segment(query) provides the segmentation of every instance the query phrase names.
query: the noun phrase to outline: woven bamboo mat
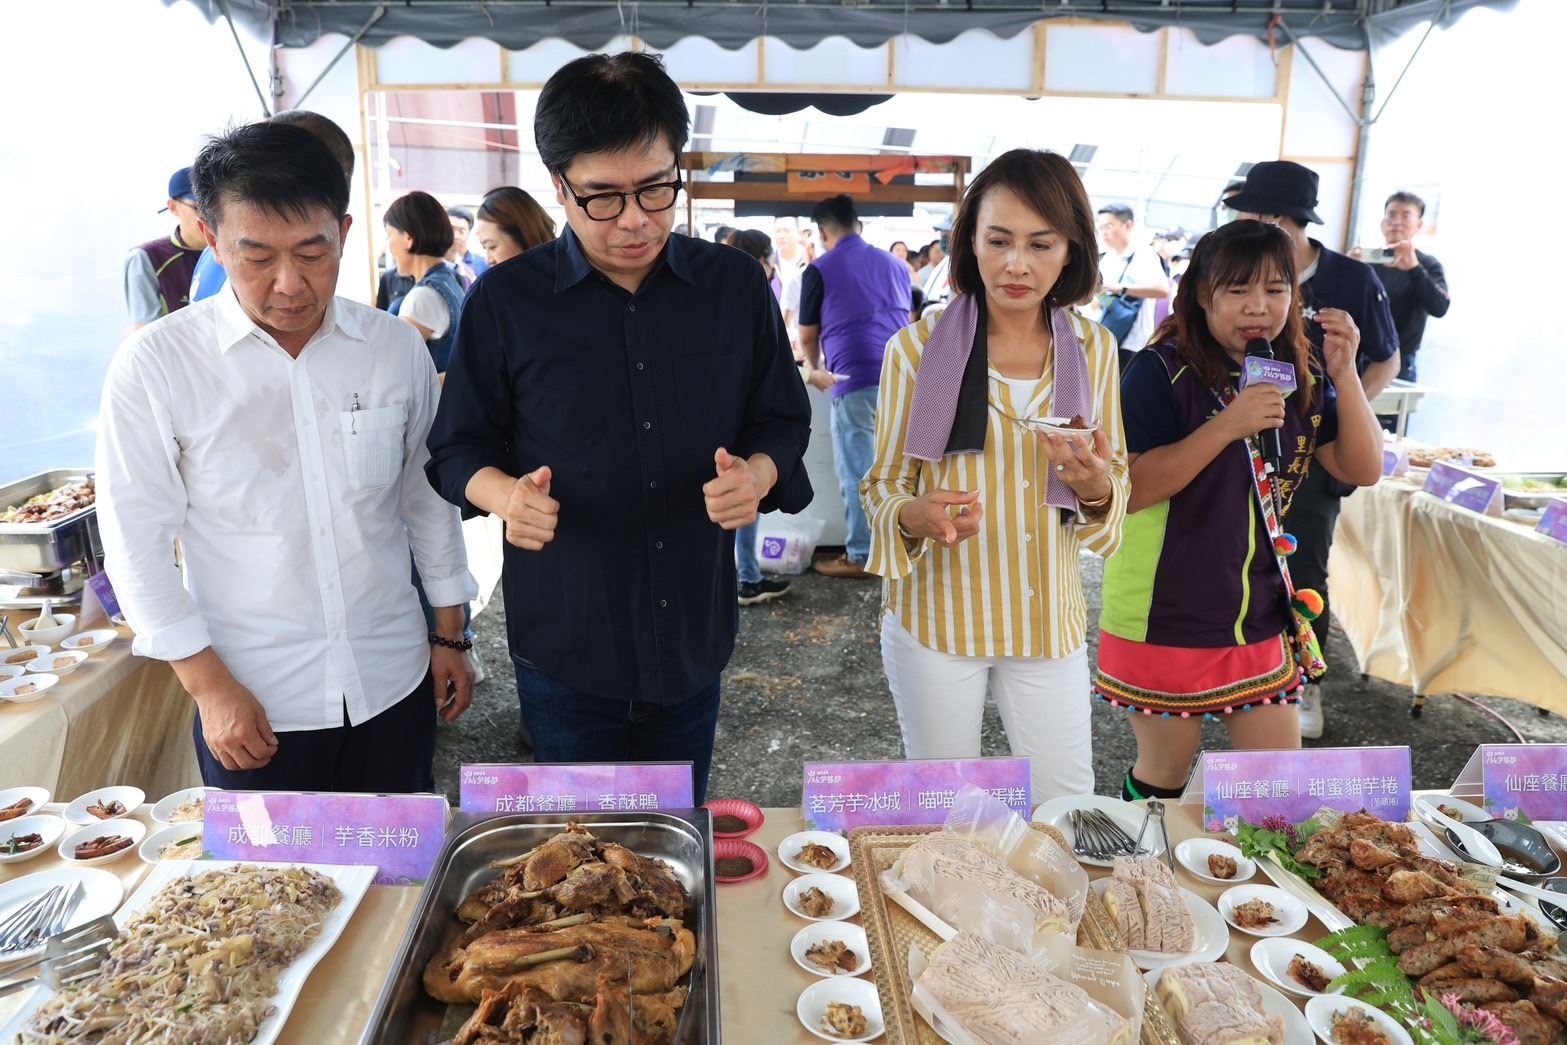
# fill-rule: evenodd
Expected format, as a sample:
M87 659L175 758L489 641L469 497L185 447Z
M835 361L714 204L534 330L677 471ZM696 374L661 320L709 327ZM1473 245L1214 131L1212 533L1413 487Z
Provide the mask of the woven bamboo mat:
M929 957L942 942L938 936L883 893L879 876L896 862L902 851L925 835L940 830L935 827L856 828L849 835L854 874L862 906L862 920L868 939L889 1045L943 1045L941 1037L912 1009L912 981L907 970L910 945ZM1124 942L1098 897L1090 891L1078 936L1079 945L1098 949L1125 952ZM1140 1045L1180 1045L1172 1023L1152 990L1145 987L1146 997ZM1032 828L1045 832L1070 852L1063 835L1050 825L1032 824Z

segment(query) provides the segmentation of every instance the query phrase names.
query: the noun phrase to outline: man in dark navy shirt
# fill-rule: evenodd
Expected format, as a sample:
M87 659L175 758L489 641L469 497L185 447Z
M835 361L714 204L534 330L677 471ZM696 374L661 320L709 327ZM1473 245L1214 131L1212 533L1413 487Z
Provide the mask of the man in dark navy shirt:
M1425 202L1412 192L1398 191L1388 197L1380 227L1392 258L1373 265L1372 270L1386 290L1399 337L1402 361L1399 379L1413 382L1417 380L1416 356L1422 343L1428 317L1440 318L1446 315L1451 303L1443 266L1434 256L1416 250L1413 241L1423 228Z
M1320 357L1325 332L1316 318L1318 312L1332 308L1347 313L1361 333L1357 365L1367 400L1372 402L1400 371L1399 338L1383 286L1368 265L1329 249L1305 234L1307 223L1322 223L1316 212L1318 174L1291 161L1269 161L1252 165L1242 191L1227 202L1243 218L1257 218L1280 225L1294 240L1298 283L1308 337ZM1342 499L1356 489L1329 476L1324 468L1311 467L1295 491L1285 521L1286 529L1298 539L1298 549L1288 562L1296 587L1317 589L1325 603L1316 630L1325 640L1329 623L1327 568L1333 535ZM1320 687L1314 683L1306 685L1300 708L1302 737L1321 738L1324 726Z
M809 437L810 409L763 269L742 252L670 233L681 184L678 158L687 140L688 118L681 93L654 56L626 53L588 56L563 66L542 89L536 110L535 140L568 217L563 235L486 274L466 299L431 441L430 482L468 515L490 512L505 519L507 539L503 584L521 708L539 762L692 761L696 802L704 801L719 703L719 676L731 654L738 621L733 532L765 510L801 511L812 498L802 459Z

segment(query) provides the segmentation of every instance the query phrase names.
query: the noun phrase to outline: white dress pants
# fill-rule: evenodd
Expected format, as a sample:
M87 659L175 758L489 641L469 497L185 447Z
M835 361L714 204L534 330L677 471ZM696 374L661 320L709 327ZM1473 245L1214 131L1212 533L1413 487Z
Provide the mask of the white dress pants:
M895 703L907 759L979 757L981 729L987 691L994 696L1013 755L1030 758L1032 799L1036 805L1061 795L1093 793L1090 679L1085 646L1060 659L1037 657L973 657L949 655L923 646L890 614L883 615L881 644L885 671Z

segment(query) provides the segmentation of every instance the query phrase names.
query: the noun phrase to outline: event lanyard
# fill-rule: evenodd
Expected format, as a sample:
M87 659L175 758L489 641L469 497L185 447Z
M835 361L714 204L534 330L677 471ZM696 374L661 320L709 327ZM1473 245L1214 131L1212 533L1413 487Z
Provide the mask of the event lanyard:
M1251 435L1242 440L1248 454L1252 486L1264 521L1270 544L1289 598L1293 599L1296 592L1281 544L1285 536L1282 521L1284 507L1280 486L1280 475L1267 475L1266 464L1259 449L1257 436ZM1222 407L1226 407L1238 396L1234 389L1216 389L1215 394Z

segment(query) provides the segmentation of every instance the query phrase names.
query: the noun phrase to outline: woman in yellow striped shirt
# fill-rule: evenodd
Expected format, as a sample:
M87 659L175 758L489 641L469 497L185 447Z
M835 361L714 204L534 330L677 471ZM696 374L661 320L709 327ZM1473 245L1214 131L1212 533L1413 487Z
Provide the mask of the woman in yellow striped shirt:
M1014 754L1030 757L1034 801L1093 790L1085 604L1078 561L1081 547L1107 557L1118 545L1129 491L1119 404L1116 344L1105 329L1068 311L1097 288L1097 249L1091 206L1074 168L1058 154L1016 149L996 159L970 184L953 224L950 256L955 299L944 312L902 330L886 347L878 403L875 459L860 488L873 536L867 570L884 577L882 652L908 758L977 757L986 690L994 695ZM1066 435L1044 431L1040 421L1052 417L1093 427L1092 433Z

